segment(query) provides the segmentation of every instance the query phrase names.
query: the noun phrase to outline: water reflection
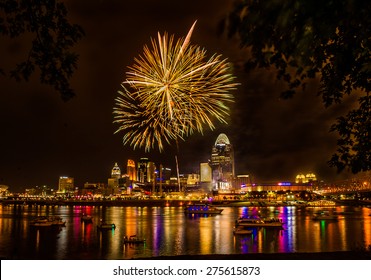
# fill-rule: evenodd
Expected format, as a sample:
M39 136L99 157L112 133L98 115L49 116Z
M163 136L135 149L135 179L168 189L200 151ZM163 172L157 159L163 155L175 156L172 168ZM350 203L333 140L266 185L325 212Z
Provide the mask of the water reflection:
M208 216L184 215L182 207L119 207L61 206L57 207L45 206L0 206L0 256L12 259L127 259L157 256L215 254L294 252L313 252L349 250L371 244L371 210L367 208L352 208L337 207L331 210L340 212L338 221L313 221L312 217L317 208L275 207L225 207L221 215ZM282 219L284 223L284 230L264 228L256 229L249 235L234 236L233 229L236 218L245 215L257 215ZM56 229L46 228L37 229L28 225L36 216L57 215L67 222L65 227ZM123 238L130 235L135 235L146 238L146 244L123 244ZM116 224L116 230L98 231L97 224L101 220ZM83 213L93 216L93 223L86 223L80 220Z

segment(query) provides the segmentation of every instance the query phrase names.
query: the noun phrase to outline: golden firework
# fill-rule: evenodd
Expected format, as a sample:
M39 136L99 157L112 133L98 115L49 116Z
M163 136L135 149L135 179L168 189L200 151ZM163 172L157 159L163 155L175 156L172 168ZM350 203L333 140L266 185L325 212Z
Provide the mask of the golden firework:
M205 49L190 44L190 40L196 21L184 39L174 40L174 36L169 37L166 33L162 36L158 32L158 40L151 39L152 47L144 46L143 54L136 58L133 64L126 73L127 79L121 84L124 90L119 92L114 109L114 123L118 123L119 127L115 133L124 132L123 143L138 148L144 147L147 152L156 147L162 152L165 142L169 143L173 140L183 139L196 131L202 133L205 125L214 130L213 118L225 124L225 119L229 114L228 103L233 102L233 95L229 92L237 86L231 73L230 66L226 59L222 59L220 55L215 54L207 58Z

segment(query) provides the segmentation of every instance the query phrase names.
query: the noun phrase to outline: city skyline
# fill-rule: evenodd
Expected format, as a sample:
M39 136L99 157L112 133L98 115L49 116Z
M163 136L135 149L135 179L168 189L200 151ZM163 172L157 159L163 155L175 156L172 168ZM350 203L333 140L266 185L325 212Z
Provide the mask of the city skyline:
M89 180L84 182L79 181L78 177L66 174L60 175L56 180L56 184L41 184L33 186L29 185L24 187L19 191L22 192L28 189L46 187L56 190L61 189L61 179L64 183L66 179L72 187L82 190L86 184L96 184L109 186L112 178L120 179L119 178L131 177L132 172L131 168L135 165L136 175L136 179L129 179L135 182L147 183L152 184L152 179L140 179L140 170L143 160L151 165L158 177L160 173L160 168L170 171L169 176L175 179L177 175L175 170L152 161L151 159L146 157L147 158L140 158L136 161L129 159L126 160L127 164L118 164L118 162L113 163L109 173L104 181L98 182ZM198 164L198 171L185 173L179 173L180 177L185 177L189 175L196 174L200 176L202 172L201 170L203 164L207 164L210 168L210 187L214 190L229 190L227 189L236 190L232 186L232 182L240 177L248 176L252 185L259 184L276 184L279 186L283 183L307 183L309 178L317 181L316 175L309 172L303 172L296 174L289 178L280 178L280 180L270 181L255 181L255 175L246 173L237 174L225 180L226 185L220 185L214 181L220 179L219 175L212 175L212 165L210 160L209 162L203 162ZM222 134L218 136L217 141L227 136ZM0 184L0 186L4 186L9 187L9 186ZM78 183L74 184L76 178ZM13 191L11 187L8 191ZM203 182L201 179L199 183ZM229 172L225 173L229 175Z
M337 174L335 169L328 166L327 162L336 148L336 135L328 131L335 118L351 106L354 100L351 96L341 104L326 110L316 93L317 83L308 84L307 91L289 100L281 100L278 95L283 87L281 83L273 81L273 75L270 71L257 70L249 74L244 73L242 63L247 53L240 49L237 41L217 34L218 24L231 10L233 1L202 1L202 3L185 1L162 3L143 2L134 3L91 1L88 6L72 1L66 1L71 21L84 27L86 35L76 46L76 51L79 55L78 68L72 77L71 84L77 96L67 102L63 102L58 94L49 87L41 84L36 76L32 76L28 82L16 82L6 77L0 76L3 91L0 97L0 129L2 133L0 151L0 184L7 185L16 190L24 187L55 183L62 174L75 177L78 185L87 181L104 182L112 167L112 163L144 157L148 157L175 170L175 156L177 154L181 173L192 173L199 163L209 159L211 145L220 133L225 133L235 148L236 174L250 173L263 182L295 177L299 172L314 172L320 179L337 181L350 175L346 173ZM219 53L233 64L234 74L240 86L235 94L236 101L232 106L228 124L217 125L214 131L206 130L203 135L195 134L173 146L166 145L163 154L156 151L149 153L123 145L121 136L113 134L116 128L113 122L112 109L121 83L124 79L127 68L142 51L143 45L149 44L158 32L173 34L178 37L184 36L195 19L198 23L190 41L205 48L209 54ZM13 41L5 37L1 52L5 54L5 66L24 58L28 43L20 39Z

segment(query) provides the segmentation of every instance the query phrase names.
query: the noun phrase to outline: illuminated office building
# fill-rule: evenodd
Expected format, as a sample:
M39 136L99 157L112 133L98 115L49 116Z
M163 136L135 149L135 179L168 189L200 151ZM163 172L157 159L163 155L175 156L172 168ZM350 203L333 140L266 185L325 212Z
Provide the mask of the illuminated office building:
M212 182L212 171L210 166L209 163L200 163L200 182Z
M160 166L162 172L161 173L162 178L161 179L159 175L159 180L163 181L162 182L162 183L166 183L168 184L170 183L170 179L172 174L172 170L170 168L162 167Z
M132 181L136 181L137 179L137 175L136 168L134 160L129 159L127 163L127 171L128 179Z
M200 163L200 186L204 191L208 192L212 191L212 170L210 165L208 164L210 163Z
M212 149L210 164L212 171L212 182L214 190L223 190L227 191L232 189L232 182L234 178L235 174L234 167L234 156L233 147L230 142L228 138L225 134L220 134L217 138L214 145Z
M121 176L121 171L117 163L115 163L114 167L112 169L111 174L111 178L114 178L119 179Z
M252 190L252 186L251 177L248 175L237 175L235 179L233 181L233 187L235 190L244 191Z
M137 177L137 181L141 183L146 183L147 181L147 166L149 161L148 158L140 158L140 160L138 162Z
M147 167L147 183L151 183L155 182L156 178L156 167L154 162L148 162Z
M105 195L107 195L114 194L118 192L119 182L120 177L121 179L121 171L117 163L115 163L113 168L112 169L111 174L111 178L108 178L108 187L105 193Z
M316 175L312 173L307 173L309 174L305 175L301 173L297 175L295 179L295 183L301 183L305 184L306 183L313 182L317 181Z
M151 183L155 181L156 177L156 172L155 174L156 168L155 164L154 162L150 162L148 158L141 158L138 162L137 181L141 183Z
M75 188L74 185L74 178L65 176L60 176L59 179L58 189L58 193L73 193Z
M5 197L8 193L9 186L5 185L0 185L0 198Z

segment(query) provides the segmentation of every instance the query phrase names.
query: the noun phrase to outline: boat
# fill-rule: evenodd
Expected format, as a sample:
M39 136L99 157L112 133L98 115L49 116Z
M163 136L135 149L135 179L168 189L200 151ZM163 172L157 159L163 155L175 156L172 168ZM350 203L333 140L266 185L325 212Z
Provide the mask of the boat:
M58 216L53 216L55 217L49 217L49 220L52 224L52 226L65 226L65 224L66 222L62 220L62 218Z
M50 227L52 226L52 222L40 220L41 221L34 221L30 223L30 226L35 227Z
M38 223L45 223L49 222L49 220L47 216L39 216L35 218L30 222L31 224Z
M101 222L98 226L97 224L97 228L101 230L111 230L116 228L115 224L113 223L109 223Z
M123 241L125 245L126 244L138 244L145 243L146 241L144 238L140 238L135 235L130 235L132 236L125 236Z
M49 217L45 216L41 216L34 219L34 220L30 222L30 225L34 227L41 227L58 226L65 226L65 224L66 222L62 220L63 219L58 216L53 216Z
M92 222L92 216L90 215L83 214L81 217L81 221L85 222L86 223Z
M312 219L315 220L338 220L338 216L330 213L327 211L321 211L323 212L319 212L314 214Z
M283 224L282 220L277 218L264 218L264 219L258 216L245 216L238 218L236 221L236 226L253 227L261 227L282 228Z
M353 211L334 211L334 214L339 215L352 215L356 213Z
M187 214L220 214L223 210L224 209L214 207L206 204L193 204L189 205L184 208L184 213Z
M242 226L238 226L234 228L233 233L236 235L245 235L252 234L253 230L249 229L245 228L247 227Z

